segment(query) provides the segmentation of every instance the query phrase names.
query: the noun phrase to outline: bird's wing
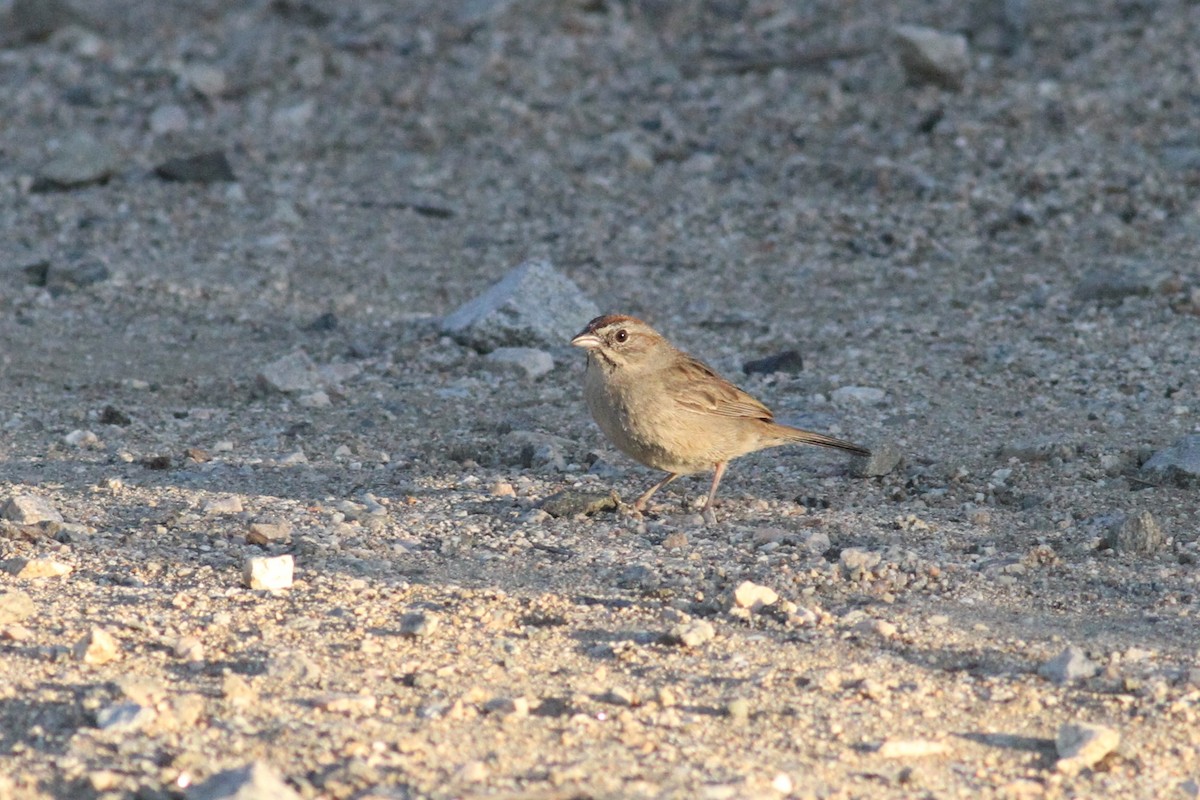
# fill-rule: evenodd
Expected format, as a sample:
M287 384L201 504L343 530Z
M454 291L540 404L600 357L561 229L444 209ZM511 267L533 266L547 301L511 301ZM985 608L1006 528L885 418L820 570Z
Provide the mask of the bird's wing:
M682 409L695 413L711 414L720 416L754 418L772 422L773 414L766 406L716 373L704 363L685 355L683 360L672 367L668 382L670 395Z

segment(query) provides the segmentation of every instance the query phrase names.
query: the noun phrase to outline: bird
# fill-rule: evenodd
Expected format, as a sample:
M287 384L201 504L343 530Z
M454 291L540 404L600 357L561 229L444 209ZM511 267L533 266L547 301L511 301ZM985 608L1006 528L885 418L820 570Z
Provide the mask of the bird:
M772 412L759 401L716 373L712 368L674 346L646 322L625 314L605 314L590 321L570 342L588 353L583 392L588 408L601 431L622 452L642 465L668 473L638 497L631 508L642 513L655 493L679 477L712 470L713 476L702 515L706 524L715 524L714 500L730 460L762 449L789 444L810 444L839 450L869 458L870 449L829 435L776 423Z

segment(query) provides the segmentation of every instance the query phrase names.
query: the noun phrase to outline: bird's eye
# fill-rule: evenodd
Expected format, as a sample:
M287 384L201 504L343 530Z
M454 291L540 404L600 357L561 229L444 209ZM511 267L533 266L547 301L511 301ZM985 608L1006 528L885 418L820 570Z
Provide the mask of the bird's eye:
M627 341L629 337L628 331L624 329L621 329L616 332L615 336L615 340L619 343L623 343Z

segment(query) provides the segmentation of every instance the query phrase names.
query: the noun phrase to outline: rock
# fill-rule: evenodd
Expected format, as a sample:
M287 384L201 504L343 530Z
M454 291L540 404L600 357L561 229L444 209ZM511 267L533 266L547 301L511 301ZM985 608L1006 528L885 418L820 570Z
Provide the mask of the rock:
M732 721L736 723L745 723L750 719L751 711L750 703L745 698L736 698L725 705L725 715Z
M698 647L715 638L715 629L713 625L705 620L690 619L673 626L664 638L668 643L681 645L687 647Z
M221 692L222 696L233 705L240 707L249 705L257 701L258 697L257 693L245 678L235 673L229 673L223 678Z
M326 712L360 716L372 713L376 710L377 702L375 696L368 694L331 694L318 698L315 702L316 707Z
M178 133L186 130L189 124L189 120L185 109L179 105L167 104L155 108L148 117L148 124L151 132L160 136L169 133Z
M882 554L876 551L867 550L862 548L846 548L839 554L839 563L843 572L852 579L857 579L871 572L882 560Z
M590 320L600 314L595 304L585 297L577 285L546 261L534 260L523 263L479 296L461 306L442 320L442 330L461 343L485 353L500 347L525 347L562 348Z
M1048 435L1033 438L1013 441L1002 446L999 451L999 456L1003 459L1015 458L1026 463L1048 462L1057 459L1064 461L1069 461L1075 458L1079 452L1079 446L1073 442L1065 440L1055 435Z
M1029 24L1028 0L973 0L969 5L969 27L972 46L978 49L996 52L1002 55L1011 56L1020 53L1026 46Z
M485 361L491 364L509 368L514 367L523 371L527 378L536 379L552 371L555 365L553 358L550 353L536 348L522 347L500 347L487 354Z
M83 252L74 252L67 255L60 261L40 261L23 268L30 285L48 288L54 294L61 293L89 286L106 281L111 277L111 272L104 260Z
M0 590L0 625L8 625L19 622L34 614L37 609L29 595L21 590Z
M1099 670L1099 666L1088 658L1082 649L1072 645L1063 650L1060 654L1042 664L1038 669L1038 674L1047 679L1057 684L1066 684L1094 676Z
M323 389L300 395L297 399L297 404L302 407L307 408L326 408L331 407L332 403L330 396Z
M310 392L322 387L323 381L316 365L304 350L298 349L262 367L258 375L259 384L266 388L282 393L291 393Z
M23 579L53 578L64 577L72 571L72 566L48 557L36 558L19 558L2 561L4 570L15 577Z
M292 650L282 650L275 653L268 659L266 672L267 676L277 681L292 683L307 684L317 683L322 677L322 672L320 667L314 659L305 653Z
M402 617L400 623L400 634L412 638L422 638L432 635L440 625L440 620L437 615L429 612L411 612Z
M619 506L619 498L614 491L592 491L577 489L565 489L546 498L540 507L552 516L569 518L581 515L590 516L603 511L616 511Z
M172 650L175 656L182 660L190 662L202 662L204 659L204 648L200 640L193 636L181 636L173 645Z
M155 167L155 173L160 179L171 182L216 183L214 182L236 182L237 178L225 153L219 150L205 152L185 157L176 157L168 159Z
M844 386L833 391L831 395L833 402L843 404L852 402L867 405L882 402L886 396L886 391L875 387L859 386Z
M601 695L600 699L604 702L614 705L626 707L631 707L639 705L637 698L628 688L621 686L614 686Z
M1200 434L1191 434L1179 438L1166 448L1159 451L1143 464L1140 473L1143 478L1154 483L1163 484L1173 484L1185 488L1200 487Z
M1150 511L1142 511L1132 516L1126 517L1110 526L1105 535L1105 543L1115 551L1143 555L1152 555L1162 550L1167 539Z
M928 83L955 92L961 89L970 66L967 43L965 36L914 25L898 25L894 31L901 63L909 82L915 84Z
M184 67L180 72L180 77L184 83L201 95L207 98L219 97L225 90L227 85L225 73L217 67L203 64L192 64Z
M33 42L45 40L58 30L81 21L79 16L65 0L13 0L7 23L18 41Z
M258 521L251 523L245 538L247 543L261 546L265 546L275 543L285 543L290 539L292 528L291 524L285 521L273 522Z
M100 709L96 714L96 724L98 728L112 732L128 733L137 731L145 728L153 721L156 715L153 709L131 702L126 701Z
M10 497L0 511L0 517L7 520L21 524L35 524L43 522L63 522L63 517L50 501L37 495L29 494L18 494Z
M1154 279L1145 268L1138 265L1108 266L1096 268L1086 272L1074 289L1074 295L1077 300L1088 302L1116 303L1127 297L1150 294L1154 288Z
M77 429L70 432L63 437L65 443L74 447L81 448L95 448L100 446L100 439L95 433L89 430Z
M208 515L237 514L242 513L243 509L243 505L240 498L234 495L223 497L211 498L205 502L201 508L201 513Z
M505 464L529 469L548 470L563 472L566 468L566 452L576 446L573 441L553 435L531 431L517 430L505 434L500 440L500 459Z
M65 138L59 151L37 173L30 191L41 192L67 190L105 181L115 173L120 163L120 157L116 150L86 133L78 133Z
M871 455L865 458L857 457L852 461L851 472L857 477L865 478L872 477L878 477L889 474L898 467L902 460L903 454L899 445L893 441L887 441L870 446Z
M858 622L852 627L856 633L875 636L882 639L890 639L895 637L897 633L897 628L895 624L882 620L868 618Z
M812 531L802 534L800 545L802 550L811 556L821 556L831 548L831 541L827 532L819 531Z
M946 754L951 750L947 742L915 739L911 740L905 740L889 738L882 742L877 751L878 755L885 758L914 758Z
M801 354L793 349L788 350L759 359L745 362L742 367L744 373L748 375L755 374L772 374L779 372L790 374L799 374L803 369L803 362Z
M522 696L516 697L502 697L493 699L484 704L483 709L487 713L502 716L525 717L529 715L530 705L528 699Z
M775 604L778 600L778 594L770 587L759 585L747 580L742 582L734 589L733 600L736 607L754 610Z
M303 129L308 126L316 112L316 102L310 98L298 103L279 108L272 112L270 119L272 129L285 134L291 129Z
M188 800L301 800L301 796L284 782L272 767L261 761L255 761L245 766L217 773L207 780L188 789L184 796Z
M1116 750L1120 742L1119 732L1112 728L1100 725L1087 723L1066 723L1060 727L1056 736L1055 744L1059 759L1055 766L1057 770L1065 774L1073 775L1098 763L1110 753Z
M251 557L244 562L243 571L243 578L245 585L252 589L259 590L278 590L290 587L293 582L294 559L292 555L281 555L273 557Z
M120 648L114 637L102 628L93 627L90 631L77 641L72 650L75 659L86 664L98 665L107 663L118 658L120 654Z

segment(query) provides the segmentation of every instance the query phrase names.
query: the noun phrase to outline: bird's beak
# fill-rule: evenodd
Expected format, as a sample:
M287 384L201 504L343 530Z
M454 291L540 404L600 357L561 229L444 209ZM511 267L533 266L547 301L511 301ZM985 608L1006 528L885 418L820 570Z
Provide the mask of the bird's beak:
M602 343L601 339L595 334L586 330L574 337L571 341L571 345L583 348L586 350L592 350L600 347Z

